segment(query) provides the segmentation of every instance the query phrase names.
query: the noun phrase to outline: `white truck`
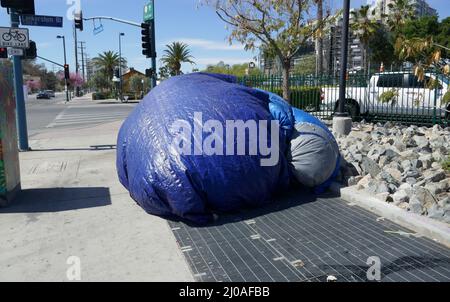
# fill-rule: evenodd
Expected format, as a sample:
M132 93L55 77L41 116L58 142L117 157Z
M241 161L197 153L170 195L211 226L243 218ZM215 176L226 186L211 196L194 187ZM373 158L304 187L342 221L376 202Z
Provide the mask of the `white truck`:
M394 115L425 116L431 117L433 116L450 119L450 103L444 101L444 96L447 93L446 99L450 93L449 78L444 76L426 73L424 81L419 81L417 77L410 73L398 72L385 72L383 73L373 74L367 86L348 86L346 90L346 102L345 107L348 113L353 117L368 115L392 114ZM322 91L322 110L337 111L339 99L339 87L324 87Z

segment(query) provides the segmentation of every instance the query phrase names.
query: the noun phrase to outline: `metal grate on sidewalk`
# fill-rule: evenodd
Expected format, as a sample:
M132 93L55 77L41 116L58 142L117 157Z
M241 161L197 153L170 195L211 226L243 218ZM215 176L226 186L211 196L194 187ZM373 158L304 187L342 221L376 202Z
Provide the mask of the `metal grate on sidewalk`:
M178 243L197 281L256 282L326 281L329 276L334 276L338 282L363 282L370 281L367 276L368 269L380 260L381 274L381 282L401 282L450 281L450 249L443 246L429 239L417 236L410 231L361 208L347 203L339 198L327 197L316 198L308 193L298 191L290 193L274 204L264 208L222 217L213 225L205 227L192 227L180 222L169 222ZM372 270L370 276L376 276L376 271Z

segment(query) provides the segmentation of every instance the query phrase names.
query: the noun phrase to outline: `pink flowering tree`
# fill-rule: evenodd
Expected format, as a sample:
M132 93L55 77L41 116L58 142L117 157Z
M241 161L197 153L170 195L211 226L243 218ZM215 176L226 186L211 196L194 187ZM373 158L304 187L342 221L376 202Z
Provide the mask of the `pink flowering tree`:
M70 76L70 82L72 86L77 87L82 87L85 82L82 76L78 73L71 73Z
M26 80L26 85L28 89L28 91L36 91L40 89L41 87L41 82L38 80L28 80L27 82Z
M72 87L79 87L83 86L85 82L81 75L78 73L70 73L69 85ZM62 82L64 82L65 76L64 72L60 72L57 74L57 78Z

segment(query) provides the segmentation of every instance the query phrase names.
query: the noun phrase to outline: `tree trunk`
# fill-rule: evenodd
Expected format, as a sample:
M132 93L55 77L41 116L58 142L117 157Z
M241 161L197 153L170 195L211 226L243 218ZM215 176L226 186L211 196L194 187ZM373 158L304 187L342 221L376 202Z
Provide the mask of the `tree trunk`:
M364 52L363 63L364 73L366 76L369 72L368 71L368 48L367 50L368 46L366 45L364 45Z
M282 73L283 81L282 85L283 91L283 98L290 103L290 81L289 81L291 65L291 59L286 59L282 61L283 63L282 69L283 67Z
M317 40L317 51L318 55L317 60L317 71L318 75L322 75L323 73L323 26L320 26L319 31L320 29L320 35ZM318 22L322 23L323 21L323 2L322 0L318 0L317 3L317 16Z

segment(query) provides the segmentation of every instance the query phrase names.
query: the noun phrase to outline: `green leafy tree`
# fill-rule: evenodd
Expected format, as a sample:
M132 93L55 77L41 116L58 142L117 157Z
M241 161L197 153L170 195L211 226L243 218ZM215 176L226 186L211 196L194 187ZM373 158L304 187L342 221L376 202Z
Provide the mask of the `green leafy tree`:
M213 73L227 74L236 76L240 77L248 75L253 76L259 75L263 73L257 68L249 68L249 64L247 63L230 65L226 64L223 62L219 62L218 64L214 65L208 65L206 69L203 71Z
M309 54L301 57L299 59L300 62L294 67L294 74L297 75L311 75L315 73L316 69L316 55L314 54Z
M166 45L166 49L164 50L164 54L161 60L164 64L168 67L170 75L174 76L175 75L181 75L181 67L182 63L187 63L194 64L196 63L192 61L193 57L191 53L187 44L180 42L173 42L172 44Z
M447 49L450 49L450 17L446 17L448 18L443 19L440 24L439 26L440 30L438 35L434 38L436 43L446 48L445 52L442 53L448 58L450 57L450 51Z
M150 80L146 77L142 75L138 74L134 74L130 79L129 85L132 93L134 93L135 97L135 99L141 98L147 93L148 93L150 85Z
M89 86L101 91L107 90L111 89L111 82L108 78L108 76L101 71L100 71L96 73L90 78Z
M386 27L381 26L374 35L370 38L369 43L370 55L370 59L379 66L380 66L382 62L385 66L396 66L399 64L399 60L395 53L393 37Z
M308 21L315 18L311 13L311 7L314 0L274 0L268 1L246 0L203 0L204 3L213 7L221 20L223 20L231 31L229 38L230 44L233 40L244 44L246 50L253 50L259 43L270 53L277 57L281 63L282 67L283 87L283 96L286 100L290 101L290 89L289 78L292 60L298 49L303 46L323 27L323 23L328 21L329 17L325 18L322 22L314 21Z
M433 37L433 42L441 46L442 52L442 57L448 57L450 54L450 52L444 48L450 48L450 17L447 18L439 22L438 18L434 16L426 16L421 18L408 20L404 25L399 31L399 35L400 35L407 39L416 38L424 38Z

